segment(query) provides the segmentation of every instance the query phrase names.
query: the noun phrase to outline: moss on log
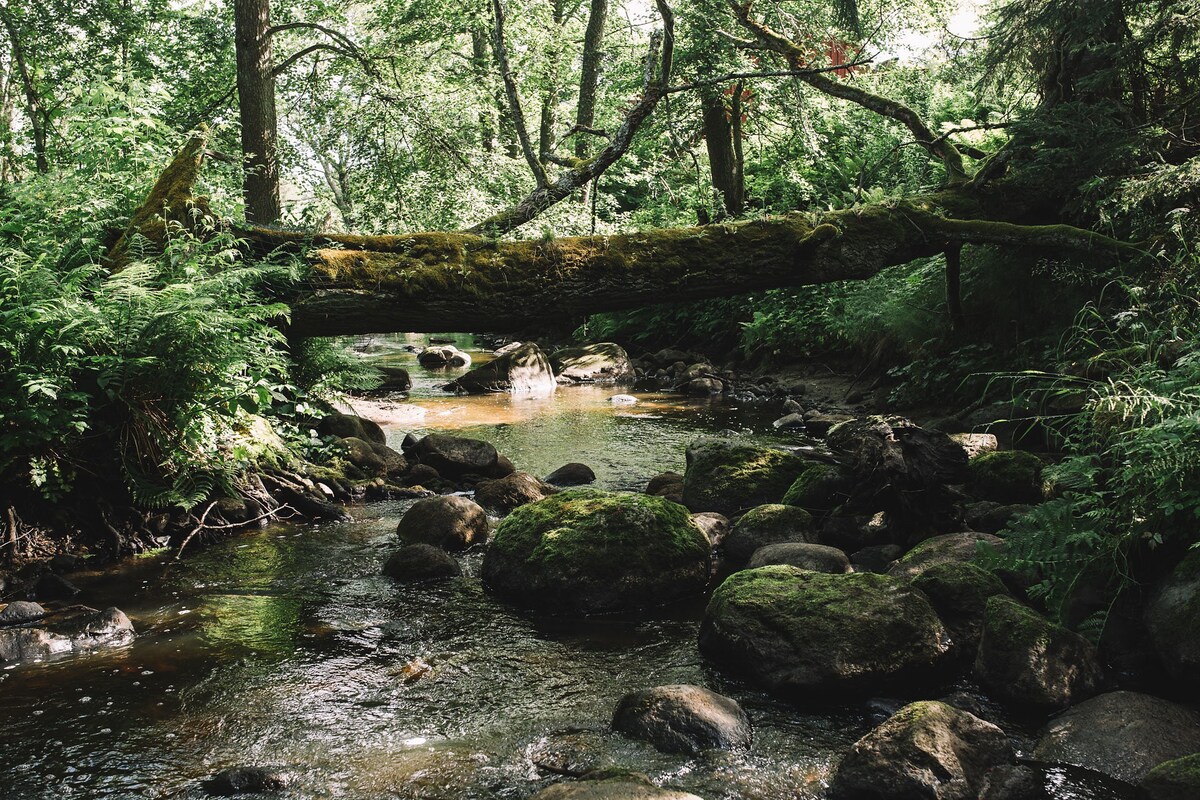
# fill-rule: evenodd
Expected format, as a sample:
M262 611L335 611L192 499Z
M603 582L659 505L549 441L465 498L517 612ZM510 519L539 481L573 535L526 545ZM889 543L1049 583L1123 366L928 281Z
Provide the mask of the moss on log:
M866 279L887 268L946 251L948 246L964 243L1083 250L1108 257L1135 254L1137 249L1096 233L1064 225L1013 224L1013 204L953 187L940 192L879 204L819 213L798 213L731 224L653 230L623 235L504 241L456 231L373 236L317 234L251 227L238 230L252 256L282 249L302 255L310 266L307 277L283 298L292 305L291 336L325 336L376 332L507 331L538 323L655 304L726 296L764 289ZM203 154L204 138L198 135L183 148L163 174L113 250L110 261L120 267L134 233L160 243L168 220L184 222L204 203L191 195Z

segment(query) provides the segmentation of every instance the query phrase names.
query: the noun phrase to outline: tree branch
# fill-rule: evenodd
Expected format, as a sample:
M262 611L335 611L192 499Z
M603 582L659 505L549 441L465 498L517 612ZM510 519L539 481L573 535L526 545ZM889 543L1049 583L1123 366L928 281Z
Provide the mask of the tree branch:
M544 167L534 150L527 128L526 121L521 105L517 86L509 64L504 35L504 12L500 0L492 0L493 22L492 48L500 72L507 97L511 116L522 152L534 177L538 190L548 186L549 180Z
M783 56L793 70L801 73L797 78L826 94L853 102L882 116L890 118L906 126L921 145L945 165L948 185L958 185L966 182L967 177L961 153L949 139L937 137L915 111L904 104L876 94L844 81L837 81L817 72L805 72L804 67L808 54L803 48L787 37L751 17L752 2L728 1L739 22L767 47Z

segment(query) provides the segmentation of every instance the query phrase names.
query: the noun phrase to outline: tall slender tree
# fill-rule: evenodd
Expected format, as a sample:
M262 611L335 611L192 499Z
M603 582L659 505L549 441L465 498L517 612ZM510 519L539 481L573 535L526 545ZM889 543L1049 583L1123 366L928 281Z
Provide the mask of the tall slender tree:
M280 195L280 174L277 150L277 121L271 21L269 0L234 0L236 40L237 87L244 168L243 190L246 220L254 224L272 224L281 217Z

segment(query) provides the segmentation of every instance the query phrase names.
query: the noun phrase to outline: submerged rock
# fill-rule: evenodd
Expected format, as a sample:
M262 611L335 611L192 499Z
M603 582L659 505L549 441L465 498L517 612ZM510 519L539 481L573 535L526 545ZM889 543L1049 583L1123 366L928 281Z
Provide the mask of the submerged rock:
M0 627L0 663L39 660L58 654L86 652L127 643L135 634L134 627L128 617L114 606L102 611L80 607L65 614L56 614L39 620L32 626L29 622L21 626Z
M1047 725L1033 752L1033 758L1040 761L1081 766L1136 786L1155 766L1200 752L1200 712L1150 695L1127 691L1117 691L1098 696L1066 710Z
M886 691L929 677L949 648L945 629L925 597L899 580L871 573L827 574L805 571L789 566L770 566L734 573L716 590L704 614L699 639L701 653L736 676L749 678L780 695L837 698L832 694Z
M556 486L566 487L584 485L595 482L596 476L593 470L585 464L575 462L571 462L555 470L545 477L545 482Z
M834 800L890 800L894 798L929 798L933 800L978 800L988 770L1013 761L1013 751L1001 728L936 700L909 704L856 742L838 766L829 788L829 797Z
M752 727L749 719L739 704L734 700L701 687L688 685L668 685L634 692L623 697L616 708L612 724L613 729L632 737L650 742L661 751L671 753L696 753L711 749L748 749L752 742Z
M234 767L222 771L202 782L205 791L214 796L231 796L241 794L260 794L276 792L287 788L288 782L283 773L273 768L265 767Z
M489 525L486 513L481 506L468 498L452 495L424 498L413 504L402 518L397 528L397 535L401 541L411 544L427 544L453 551L468 549L471 545L486 543Z
M618 344L606 342L564 349L554 352L550 358L550 363L556 375L577 382L608 383L618 383L632 381L635 376L634 367L626 351Z
M683 494L684 503L694 512L713 511L727 515L763 504L777 503L809 462L794 453L723 439L703 439L692 443L687 449Z
M983 687L994 697L1014 704L1052 708L1061 708L1091 697L1103 689L1106 681L1094 645L1076 633L1052 624L1034 611L1007 597L998 595L987 599L985 618L975 664L975 676Z
M659 788L649 781L646 776L630 773L613 776L608 773L601 772L594 776L585 776L580 781L555 784L534 795L530 800L703 800L695 795L686 792Z
M723 542L723 550L730 560L737 563L745 563L757 550L768 545L784 543L811 543L816 541L815 524L810 514L801 508L779 504L769 504L755 507L742 516L734 525L732 530Z
M599 613L631 610L661 604L700 593L706 585L710 568L710 548L707 538L691 520L686 508L664 499L637 494L612 493L591 489L572 489L519 508L501 522L483 561L482 576L487 588L516 603L552 612Z
M392 555L383 567L383 573L397 582L408 583L442 579L461 576L462 570L457 561L444 550L437 546L422 543L406 545Z
M552 393L557 385L549 360L536 344L527 343L472 370L443 387L448 391L464 392L468 394L503 393L544 395Z

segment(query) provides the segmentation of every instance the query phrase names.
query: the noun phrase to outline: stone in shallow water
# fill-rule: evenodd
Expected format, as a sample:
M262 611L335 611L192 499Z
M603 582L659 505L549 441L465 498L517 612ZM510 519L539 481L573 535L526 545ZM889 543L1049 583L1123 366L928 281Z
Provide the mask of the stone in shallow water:
M555 470L544 478L545 482L558 486L573 486L589 484L596 480L596 476L593 470L587 465L576 462L571 462Z
M752 730L749 718L736 701L701 687L688 685L669 685L633 692L623 697L616 708L612 724L613 729L635 738L651 742L659 750L670 753L696 753L711 749L735 750L749 748L752 742Z
M454 495L447 495L419 500L405 513L397 527L397 535L401 541L411 544L425 543L449 550L463 550L486 541L489 528L486 512L480 505L467 498Z
M134 628L128 617L117 608L109 608L102 611L82 608L67 614L53 617L34 627L14 627L0 628L0 663L38 660L69 652L84 652L125 643L134 636Z
M924 595L897 579L870 573L828 574L806 571L783 564L734 573L715 591L705 612L699 635L700 652L731 674L753 680L778 695L836 702L842 695L892 690L932 679L950 646L944 627Z
M0 610L0 625L10 625L21 624L38 619L46 613L44 608L40 604L24 601L14 601Z
M463 572L457 561L442 549L429 544L411 544L403 547L392 555L384 565L383 573L397 582L408 583L442 579L460 576Z
M235 767L221 771L201 784L210 795L221 796L231 796L241 794L262 794L280 791L287 787L288 781L281 771L268 767Z

